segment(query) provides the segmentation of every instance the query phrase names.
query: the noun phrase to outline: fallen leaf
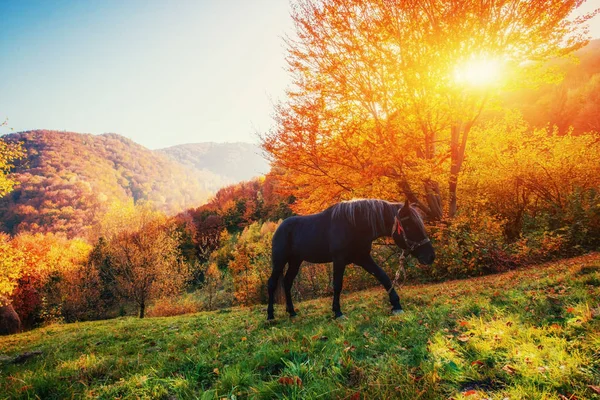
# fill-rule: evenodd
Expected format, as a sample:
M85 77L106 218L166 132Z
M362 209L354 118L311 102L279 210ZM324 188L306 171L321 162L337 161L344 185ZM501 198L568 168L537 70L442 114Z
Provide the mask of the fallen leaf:
M466 342L470 340L470 336L464 335L460 335L462 336L458 336L457 339L462 342Z
M470 396L478 393L477 392L476 390L469 390L463 393L464 396Z
M600 386L588 385L589 388L597 394L600 394Z
M478 366L483 366L484 364L481 360L477 360L475 361L474 361L470 364L473 366L477 365Z
M302 379L297 376L292 377L286 376L278 378L278 382L282 385L286 385L291 386L295 385L301 387L302 385Z
M507 364L501 369L503 370L509 374L512 375L516 372L516 369L513 367Z

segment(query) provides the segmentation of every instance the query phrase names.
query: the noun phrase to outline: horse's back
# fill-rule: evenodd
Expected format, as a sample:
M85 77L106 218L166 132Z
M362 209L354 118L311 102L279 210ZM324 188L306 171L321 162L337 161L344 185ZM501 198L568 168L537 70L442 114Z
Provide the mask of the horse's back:
M329 241L329 236L331 216L328 209L323 212L304 216L296 216L290 217L283 221L274 234L272 243L273 259L274 263L284 260L294 259L316 263L323 263L331 261Z

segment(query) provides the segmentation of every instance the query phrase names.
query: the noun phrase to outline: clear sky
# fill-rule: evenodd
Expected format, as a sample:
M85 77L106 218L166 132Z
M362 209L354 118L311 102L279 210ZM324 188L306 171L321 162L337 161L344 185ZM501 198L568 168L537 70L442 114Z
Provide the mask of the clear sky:
M179 144L210 141L223 142L241 141L256 142L255 132L270 128L273 103L282 97L289 78L285 69L285 52L282 35L293 32L287 0L0 0L0 121L8 117L8 126L0 129L0 134L31 129L51 129L90 133L116 132L152 149ZM591 36L600 38L600 17L591 23ZM586 9L600 7L600 0L589 0Z
M7 126L17 131L42 128L91 133L116 132L152 149L183 143L210 141L257 141L255 131L269 129L274 100L282 97L288 80L282 36L291 29L288 0L116 0L54 0L48 1L0 0L0 119L9 118ZM0 133L8 133L10 129L2 128Z

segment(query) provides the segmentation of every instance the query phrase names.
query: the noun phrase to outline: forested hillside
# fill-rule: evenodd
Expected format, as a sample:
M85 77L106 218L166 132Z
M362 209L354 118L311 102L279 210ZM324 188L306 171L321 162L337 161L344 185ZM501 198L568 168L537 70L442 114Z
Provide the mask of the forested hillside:
M225 185L249 180L255 177L266 174L269 170L269 165L261 153L261 149L250 143L211 143L194 143L174 146L157 151L184 165L202 171L209 171L218 175L222 179L213 181L210 189L217 190Z
M63 232L71 236L83 235L110 203L130 199L147 201L160 210L169 213L175 213L189 207L198 206L210 197L210 189L218 178L208 171L200 172L186 168L158 153L116 134L94 135L42 130L5 135L4 140L11 142L21 142L26 152L26 157L18 161L11 175L18 183L13 192L0 200L0 222L2 230L12 233L23 232Z

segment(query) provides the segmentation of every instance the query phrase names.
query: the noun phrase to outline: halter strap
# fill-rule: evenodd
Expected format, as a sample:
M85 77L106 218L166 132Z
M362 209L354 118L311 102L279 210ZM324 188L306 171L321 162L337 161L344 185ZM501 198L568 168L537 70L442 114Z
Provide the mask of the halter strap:
M427 237L419 242L415 242L411 240L409 240L402 225L402 222L411 218L407 216L398 219L398 216L394 216L394 223L392 229L392 237L394 233L401 234L403 239L407 246L407 251L411 252L415 249L425 244L430 242L430 239Z

